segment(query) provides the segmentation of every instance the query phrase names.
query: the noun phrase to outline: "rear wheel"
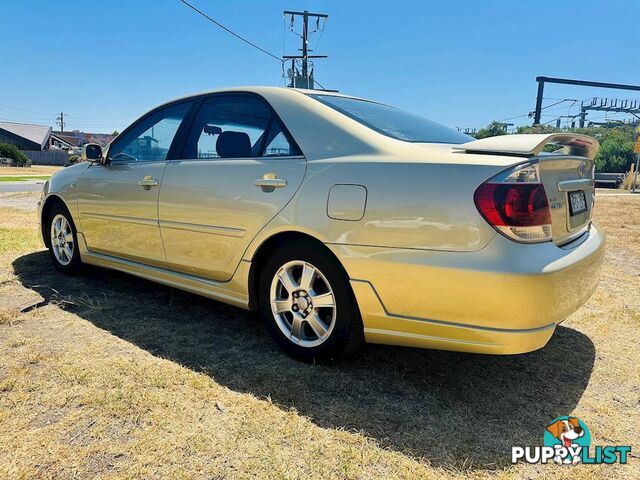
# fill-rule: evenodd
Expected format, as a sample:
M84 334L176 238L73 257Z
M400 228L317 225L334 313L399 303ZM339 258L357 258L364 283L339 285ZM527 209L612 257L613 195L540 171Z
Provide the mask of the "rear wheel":
M347 354L354 350L363 340L362 325L354 296L345 273L337 262L309 242L297 241L281 247L265 264L261 274L259 288L260 310L274 339L283 350L292 356L307 361L330 358Z
M52 260L55 268L60 271L69 274L73 274L78 273L82 265L78 249L77 234L71 215L63 204L59 203L54 205L49 213L48 220L49 248Z

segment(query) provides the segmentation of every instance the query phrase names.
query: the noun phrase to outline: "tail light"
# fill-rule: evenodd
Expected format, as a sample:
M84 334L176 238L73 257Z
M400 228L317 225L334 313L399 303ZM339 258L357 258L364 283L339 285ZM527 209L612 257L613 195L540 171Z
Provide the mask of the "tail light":
M530 162L515 167L500 173L486 181L477 188L474 194L474 199L476 206L485 219L499 232L508 238L519 242L530 243L546 242L551 240L551 219L548 201L544 187L540 180L537 162Z

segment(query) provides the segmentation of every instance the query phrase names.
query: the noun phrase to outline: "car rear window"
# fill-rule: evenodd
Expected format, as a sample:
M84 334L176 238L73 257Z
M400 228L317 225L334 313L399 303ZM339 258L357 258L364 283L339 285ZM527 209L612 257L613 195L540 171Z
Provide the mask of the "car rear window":
M395 107L371 101L342 96L309 94L309 96L360 123L378 132L396 139L411 142L462 144L476 139L455 130L417 115L407 112Z

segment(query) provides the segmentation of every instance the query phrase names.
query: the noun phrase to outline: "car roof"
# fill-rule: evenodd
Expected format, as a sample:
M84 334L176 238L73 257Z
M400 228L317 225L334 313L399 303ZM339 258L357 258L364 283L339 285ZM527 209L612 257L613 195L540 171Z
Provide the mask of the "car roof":
M158 105L153 109L179 101L185 100L218 93L253 93L261 95L267 98L273 95L288 95L295 97L300 94L309 95L316 95L337 96L341 97L367 101L373 101L371 100L362 98L333 91L293 88L288 87L266 86L238 86L234 87L228 87L224 88L207 90L178 97Z

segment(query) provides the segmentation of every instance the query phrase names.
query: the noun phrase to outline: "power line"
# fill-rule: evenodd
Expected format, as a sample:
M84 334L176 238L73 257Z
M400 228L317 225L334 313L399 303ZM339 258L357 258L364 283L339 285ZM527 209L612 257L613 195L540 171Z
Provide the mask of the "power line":
M546 110L549 108L560 104L566 102L572 102L569 108L571 108L578 101L574 99L563 99L549 98L545 97L546 99L553 100L560 100L541 108L541 110L544 110L548 112L564 109L564 107L555 108L550 110ZM531 115L528 113L524 114L510 117L499 120L494 120L500 123L505 122L510 120L514 120L520 118L528 117ZM466 128L475 127L488 124L490 122L479 122L475 124L469 125L460 128ZM546 116L545 114L540 116Z
M236 33L197 8L185 0L178 0L182 3L190 8L194 11L230 34L242 41L251 46L282 63L283 61L282 59Z
M318 84L323 90L328 90L317 80L318 79L314 77L314 82Z
M543 108L542 111L549 112L557 111L559 110L563 110L567 107L563 106L560 106L562 107L558 107L550 109L546 110L548 109ZM576 105L574 104L578 102L576 101L570 105L567 110L569 111L575 106ZM544 116L544 114L541 114L541 116Z
M14 122L32 122L36 123L41 122L50 122L56 115L44 117L38 117L31 115L13 112L10 112L0 109L0 114L12 118Z
M507 118L500 120L499 121L499 122L503 122L516 119L519 118L527 117L528 116L528 112L527 114L520 115Z
M15 110L20 112L24 112L28 114L43 117L49 118L56 115L57 114L50 114L41 112L37 112L18 107L13 106L4 104L0 104L0 108L5 109Z
M16 117L12 116L8 118L3 116L1 118L0 116L0 121L17 124L39 125L41 125L46 121L37 121L35 122L31 119L26 118L22 119L17 119L22 121L16 121ZM4 115L4 112L0 112L1 115Z
M555 117L550 120L546 122L541 124L542 125L547 125L563 117Z
M579 100L573 99L561 99L561 100L541 108L541 110L544 110L553 106L558 105L565 102L573 102L572 105L573 105Z
M502 119L503 120L494 120L500 123L505 122L507 121L525 117L528 117L528 113L520 115L511 117ZM491 121L487 121L483 122L480 122L473 124L468 125L460 128L468 128L487 125Z
M325 17L323 23L321 30L320 28L320 33L317 40L315 45L312 51L316 51L321 39L325 29L328 17Z
M5 104L0 104L0 107L3 107L11 109L18 110L29 113L41 115L49 115L42 112L37 112L19 107L9 105Z

